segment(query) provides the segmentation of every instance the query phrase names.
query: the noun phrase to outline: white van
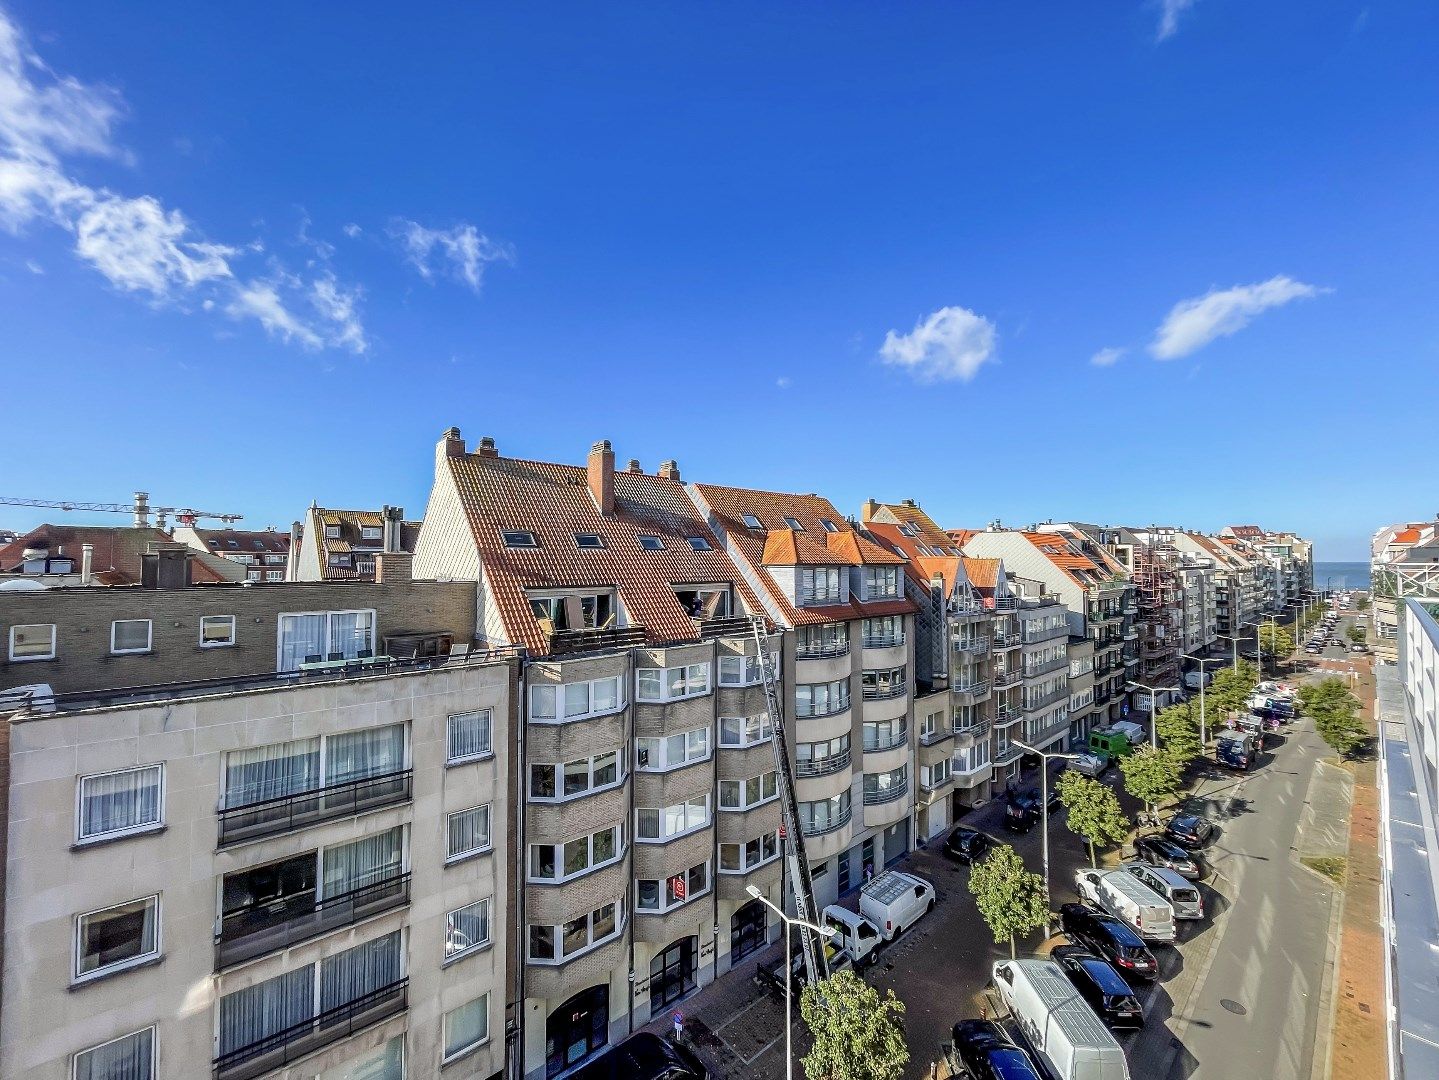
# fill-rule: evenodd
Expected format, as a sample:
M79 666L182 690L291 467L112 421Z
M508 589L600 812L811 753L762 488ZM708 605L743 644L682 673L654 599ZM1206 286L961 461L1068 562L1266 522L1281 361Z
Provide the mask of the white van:
M992 968L994 986L1025 1041L1042 1057L1059 1080L1131 1080L1122 1047L1054 961L1034 959L997 962Z
M1198 690L1202 687L1206 688L1213 683L1213 672L1197 669L1186 673L1183 677L1183 683L1188 689Z
M917 876L897 871L885 871L860 888L859 912L878 928L886 941L892 940L933 908L936 897L932 884Z
M1147 736L1144 728L1140 725L1131 721L1121 720L1110 725L1111 730L1123 733L1133 747L1145 742Z
M1169 902L1176 919L1196 920L1204 918L1204 908L1202 896L1196 885L1175 872L1164 867L1152 866L1139 861L1122 864L1121 869L1135 877L1146 886Z
M878 928L866 917L837 905L832 905L824 909L822 921L837 931L828 941L846 954L857 969L875 960L875 954L884 939Z
M1107 871L1082 868L1075 874L1076 888L1080 896L1125 922L1148 942L1171 943L1176 939L1175 913L1168 901L1127 872L1116 870Z

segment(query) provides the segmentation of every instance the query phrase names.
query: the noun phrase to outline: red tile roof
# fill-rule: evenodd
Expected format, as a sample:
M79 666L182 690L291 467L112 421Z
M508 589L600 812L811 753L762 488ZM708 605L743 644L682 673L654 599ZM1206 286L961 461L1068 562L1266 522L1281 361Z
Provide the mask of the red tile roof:
M785 528L769 530L764 543L761 564L767 566L821 565L825 566L858 565L860 560L835 549L830 544L820 544L805 534Z
M947 530L947 536L956 544L961 548L974 536L981 530L961 529Z
M28 549L43 549L53 556L65 556L74 559L74 572L80 571L83 544L93 545L92 566L95 579L108 584L137 584L142 578L142 556L152 543L172 543L169 534L157 528L78 526L43 524L0 548L0 571L7 572L18 569L23 561L23 553ZM220 580L197 559L192 561L193 580Z
M361 530L365 527L384 529L385 520L382 511L329 509L311 506L306 528L313 530L318 550L322 580L374 581L374 569L359 570L352 566L330 566L329 554L345 554L358 555L371 558L382 550L383 532L381 539L364 539ZM400 549L404 552L414 553L422 522L404 521L401 525ZM338 538L327 537L327 526L338 526L341 532Z
M1001 560L997 558L981 558L965 557L963 561L966 574L972 584L981 589L992 589L997 586Z
M213 552L224 556L227 552L252 554L257 553L285 554L290 548L290 534L271 530L195 529L194 534Z
M901 523L911 526L918 539L930 547L948 548L955 540L918 506L912 502L896 503L880 504L881 510L886 511Z
M1416 544L1420 539L1420 530L1414 527L1410 527L1395 534L1391 543L1400 544Z

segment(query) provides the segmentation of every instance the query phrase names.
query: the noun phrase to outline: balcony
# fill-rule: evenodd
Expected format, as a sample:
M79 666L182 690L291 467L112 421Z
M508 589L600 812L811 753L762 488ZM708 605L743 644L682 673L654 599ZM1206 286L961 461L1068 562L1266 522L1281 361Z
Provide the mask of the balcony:
M956 652L975 654L983 654L989 651L991 639L989 636L956 638L953 643L953 647Z
M899 730L885 737L879 737L871 738L867 730L865 734L863 749L865 753L880 753L905 744L908 738L908 732L907 727L901 727Z
M1010 745L999 752L993 759L993 765L996 767L1004 766L1020 758L1025 752L1023 748L1017 745Z
M806 837L821 837L835 832L845 827L850 822L852 815L852 807L847 805L823 823L813 823L802 826L801 833Z
M994 598L993 610L997 612L1012 612L1018 610L1020 603L1019 598L1014 596L1005 596Z
M1023 675L1019 669L1010 669L1010 670L994 672L993 683L995 689L1002 690L1017 685L1022 681Z
M957 733L953 730L949 729L938 729L928 733L920 733L918 741L921 746L926 747L935 745L952 738Z
M847 640L840 642L829 642L800 646L796 646L795 655L797 660L824 659L839 657L846 655L850 652L850 645Z
M1039 677L1052 672L1067 668L1069 664L1068 657L1059 657L1052 660L1038 664L1024 664L1023 669L1023 677L1027 679Z
M980 722L956 729L952 734L957 737L967 736L974 740L978 740L987 736L990 729L990 723L987 721Z
M410 874L404 873L337 896L318 899L313 890L267 907L236 912L222 918L220 934L215 943L215 963L217 971L293 945L406 904L410 902Z
M840 700L830 702L805 704L795 703L794 714L796 718L820 718L833 716L846 711L850 708L850 699L846 697Z
M900 782L881 787L877 786L872 788L866 785L863 794L863 803L867 806L883 805L894 801L906 795L909 789L908 777Z
M970 619L994 615L994 610L976 602L968 602L966 603L951 603L948 608L948 613L951 618L960 619Z
M348 816L409 801L412 796L413 770L404 771L354 780L322 788L308 790L218 811L220 847L280 834L335 818Z
M1033 644L1068 635L1067 625L1060 626L1043 629L1030 630L1026 629L1022 634L1022 639L1025 644Z
M407 978L395 982L286 1028L248 1045L235 1048L217 1057L214 1062L215 1076L221 1080L252 1080L312 1053L322 1047L351 1036L372 1025L404 1012L407 1007Z
M753 632L752 620L743 616L718 616L710 618L691 618L692 622L703 639L718 637L751 637Z
M1139 635L1137 628L1131 626L1126 628L1122 636L1122 640L1127 641L1134 641L1138 639Z
M822 758L799 760L794 764L794 774L797 778L825 776L848 768L851 761L851 751L846 750L841 753L827 756Z
M1039 697L1026 701L1024 705L1025 710L1031 712L1044 708L1056 702L1070 699L1070 691L1066 685Z
M991 682L987 680L978 680L962 685L957 684L952 687L952 692L959 695L965 695L975 699L983 698L990 692Z
M897 647L904 645L906 638L903 632L883 634L862 635L863 648L872 649Z
M992 645L995 650L1005 650L1018 647L1023 644L1019 634L1014 632L995 631L992 636Z
M646 641L646 630L642 625L601 629L557 630L550 635L548 640L550 656L555 657L642 646Z
M863 685L862 694L864 700L871 701L888 700L901 697L908 693L908 686L904 681L887 685Z

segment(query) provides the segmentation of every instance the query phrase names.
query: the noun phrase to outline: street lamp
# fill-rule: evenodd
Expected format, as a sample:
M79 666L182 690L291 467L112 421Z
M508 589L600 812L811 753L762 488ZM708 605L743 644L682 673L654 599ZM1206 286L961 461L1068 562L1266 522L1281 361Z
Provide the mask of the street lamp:
M1255 625L1257 630L1257 624L1244 623L1237 626L1235 634L1216 634L1216 637L1221 639L1230 640L1232 644L1232 665L1237 669L1238 659L1238 644L1243 635L1243 631L1246 626Z
M1153 687L1139 682L1129 681L1126 685L1126 690L1140 689L1148 691L1150 696L1150 709L1151 745L1154 750L1158 751L1157 736L1157 726L1155 722L1158 710L1157 697L1157 692L1173 692L1177 693L1181 690L1180 686Z
M1259 663L1260 679L1264 677L1262 648L1260 646L1259 629L1261 624L1256 624L1256 655ZM1272 632L1271 645L1273 646L1277 638L1278 628L1278 615L1271 613L1263 616L1271 621Z
M767 899L757 886L751 884L746 890L751 897L759 901L778 915L785 924L785 993L786 1015L785 1023L786 1075L787 1080L793 1080L792 1035L792 984L794 975L791 958L791 926L797 925L812 931L827 939L838 933L834 927L826 925L819 926L800 919L788 917L783 910Z
M1204 664L1209 662L1222 663L1222 657L1206 658L1195 656L1191 654L1183 654L1186 658L1196 661L1200 666L1200 712L1201 734L1201 747L1207 746L1207 731L1205 709L1205 688L1206 684Z
M1047 791L1048 761L1052 759L1063 760L1075 760L1079 755L1068 753L1045 753L1019 740L1012 740L1015 745L1041 758L1041 781L1042 856L1046 909L1046 938L1051 934L1050 913L1051 915L1048 829L1048 802Z

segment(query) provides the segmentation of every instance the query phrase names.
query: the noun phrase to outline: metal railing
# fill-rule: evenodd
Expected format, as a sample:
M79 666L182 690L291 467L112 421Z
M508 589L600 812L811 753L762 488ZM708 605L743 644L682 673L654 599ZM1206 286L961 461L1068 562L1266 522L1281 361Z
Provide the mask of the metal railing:
M932 746L951 738L956 734L956 731L948 729L940 729L927 733L921 732L918 739L920 746Z
M250 1080L306 1055L325 1045L350 1036L362 1029L406 1010L408 979L401 979L343 1004L316 1014L311 1018L276 1032L245 1046L237 1047L218 1056L214 1061L215 1075L223 1080Z
M996 689L1004 689L1016 685L1022 681L1023 675L1022 671L1017 668L993 673L993 684Z
M987 735L991 726L989 721L981 721L954 730L953 734L957 737L962 736L968 736L974 739L978 739Z
M957 637L953 643L953 648L957 651L971 653L983 653L989 650L991 639L988 635L973 637Z
M1022 756L1025 752L1023 748L1017 745L1010 745L996 755L993 760L993 764L995 767L1006 765Z
M802 825L802 834L806 837L813 837L822 836L836 831L847 825L852 817L852 806L846 805L838 814L833 817L821 827L816 827L813 822L807 825Z
M889 785L883 788L871 788L866 784L863 794L863 805L882 805L893 801L904 796L909 791L909 781L907 777L901 783Z
M967 695L973 697L982 697L990 691L991 684L990 680L986 679L952 687L952 691L957 694Z
M1067 657L1058 657L1049 661L1037 664L1023 664L1023 678L1035 678L1068 667L1069 661Z
M906 682L897 682L886 686L865 684L862 688L862 695L864 700L886 700L900 697L908 693L908 686Z
M885 648L899 646L905 644L905 636L903 632L889 634L863 635L862 641L865 648Z
M864 753L874 753L889 750L906 743L908 738L907 724L894 733L882 739L878 738L871 739L866 731L863 746Z
M1068 632L1067 624L1056 627L1052 627L1033 631L1026 629L1020 634L1024 644L1034 644L1062 636L1067 636Z
M845 598L840 590L832 594L828 592L821 594L806 591L797 594L797 607L816 607L833 606L845 603Z
M233 912L222 917L220 933L215 942L215 963L218 970L279 950L410 902L411 874L403 873L335 896L318 899L314 889L270 905Z
M795 777L817 777L831 774L846 768L851 764L851 750L846 750L838 754L831 755L821 758L796 760L794 768Z
M846 711L850 708L850 701L848 696L841 701L829 702L822 704L811 703L807 704L796 703L794 713L797 718L808 718L827 717Z
M997 649L1008 649L1017 647L1023 644L1018 632L995 631L992 636L993 647Z
M848 654L850 650L850 644L847 640L842 642L828 642L815 645L796 646L795 654L797 659L819 659L837 657Z
M412 796L413 770L407 770L363 778L218 810L218 842L220 846L279 834L327 820L408 801Z
M1038 698L1028 699L1024 702L1024 710L1030 712L1047 707L1049 705L1062 700L1069 700L1070 692L1067 685L1046 693Z

